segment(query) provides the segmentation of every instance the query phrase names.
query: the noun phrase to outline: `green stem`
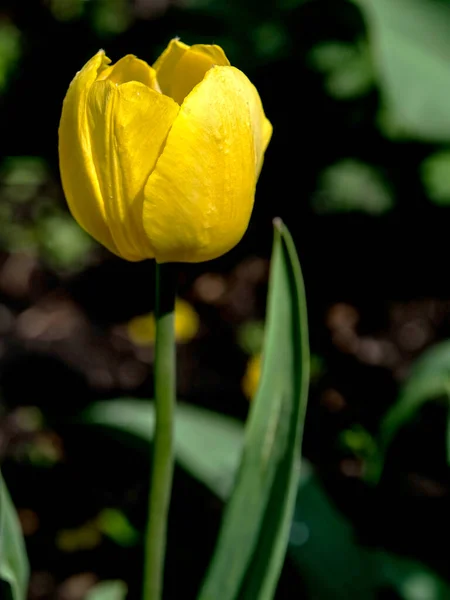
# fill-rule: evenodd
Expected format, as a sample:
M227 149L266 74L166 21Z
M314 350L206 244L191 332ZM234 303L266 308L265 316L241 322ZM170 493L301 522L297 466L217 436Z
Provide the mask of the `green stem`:
M143 600L161 600L162 594L166 541L167 521L172 484L174 461L174 417L176 394L176 367L174 325L174 312L176 283L175 268L174 264L161 264L156 263L156 306L155 310L156 332L154 369L156 418L153 449L153 462L149 503L148 524L145 542L145 552Z

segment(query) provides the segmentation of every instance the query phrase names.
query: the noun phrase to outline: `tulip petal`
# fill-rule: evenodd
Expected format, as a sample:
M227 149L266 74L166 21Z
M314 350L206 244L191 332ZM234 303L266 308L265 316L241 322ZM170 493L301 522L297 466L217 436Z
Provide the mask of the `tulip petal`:
M151 89L142 83L133 80L117 86L107 79L95 82L91 88L88 100L88 119L92 142L92 153L105 203L107 218L112 236L121 256L129 260L140 260L153 257L154 253L143 228L142 219L143 187L154 167L164 145L168 133L180 107L171 99Z
M102 80L107 79L116 84L121 84L133 81L140 82L154 90L161 92L156 77L156 71L144 61L139 59L133 55L127 55L116 63L110 66L101 73L97 80Z
M168 95L167 90L171 87L172 76L174 69L184 54L190 47L176 38L171 40L166 48L153 65L153 67L157 74L158 82L163 93Z
M201 82L209 69L214 66L229 66L229 62L224 52L219 46L198 44L190 47L176 39L170 42L167 48L154 65L161 91L172 98L181 105L185 98L197 84Z
M119 254L118 250L112 238L107 222L105 206L91 152L91 142L87 123L86 108L88 92L100 73L106 69L109 61L102 50L91 59L75 77L71 83L63 104L62 114L59 129L59 149L61 177L64 191L70 209L77 222L92 236L114 253Z
M157 262L197 262L214 258L230 250L240 239L246 230L252 209L258 168L269 134L257 92L245 75L236 68L226 67L213 67L186 98L168 136L165 147L145 187L143 213L144 228L152 244Z

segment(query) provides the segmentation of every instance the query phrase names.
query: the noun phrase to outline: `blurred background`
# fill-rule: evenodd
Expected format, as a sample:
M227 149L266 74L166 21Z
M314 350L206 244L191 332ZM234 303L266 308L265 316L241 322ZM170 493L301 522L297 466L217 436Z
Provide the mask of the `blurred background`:
M149 398L152 389L154 268L151 262L130 264L111 255L81 231L67 210L58 173L57 133L62 101L72 77L100 47L114 61L131 52L151 63L175 35L187 43L217 43L258 88L274 131L258 187L252 222L243 241L228 255L206 264L181 266L177 320L180 398L189 406L219 412L218 430L227 431L228 416L240 431L257 385L274 217L281 216L292 233L302 265L308 301L312 358L311 388L304 441L305 466L286 560L276 598L319 600L433 600L449 598L450 474L449 462L450 320L449 232L450 224L450 1L439 0L0 0L0 459L4 476L20 516L31 563L30 600L82 600L97 581L120 578L128 585L131 599L138 597L150 447L136 432L132 399ZM227 443L214 454L214 481L204 482L195 469L177 467L170 519L166 598L195 598L214 546L223 507L223 495L214 487L227 470ZM109 399L123 428L98 427L92 405Z

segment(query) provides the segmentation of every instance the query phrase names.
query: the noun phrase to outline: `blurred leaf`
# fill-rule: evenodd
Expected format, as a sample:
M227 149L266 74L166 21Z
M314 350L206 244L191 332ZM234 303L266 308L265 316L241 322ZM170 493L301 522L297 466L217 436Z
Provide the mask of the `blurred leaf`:
M361 44L357 45L336 41L323 42L312 49L308 58L313 67L325 75L325 86L329 94L334 98L343 100L365 95L373 86L373 71L369 53L367 47Z
M37 242L39 246L39 252L43 258L49 262L54 268L71 269L79 268L85 265L89 253L96 243L93 240L75 221L68 213L63 212L59 213L53 210L50 214L45 214L37 219L36 228Z
M175 448L176 458L182 466L212 490L216 495L225 500L229 496L242 452L243 438L243 427L241 423L229 417L192 406L179 403L177 407L175 433ZM152 403L133 399L112 400L93 404L84 414L82 419L88 424L100 426L127 433L149 442L153 439L154 425L154 407Z
M117 580L112 581L103 581L97 584L92 588L90 589L85 598L85 600L125 600L127 593L127 586L123 581Z
M351 525L334 506L312 470L307 468L302 475L297 497L289 544L289 554L296 565L308 590L308 597L318 600L375 600L372 566L365 551L358 543Z
M54 18L59 21L65 22L73 20L82 16L83 10L84 0L50 0L49 4L50 10Z
M313 208L320 213L351 212L358 211L373 215L383 214L391 209L393 205L392 195L378 172L371 166L352 159L345 159L326 169L319 178L318 189L312 200Z
M264 321L247 321L239 327L237 334L237 341L239 345L247 354L252 355L260 353L262 349L264 338Z
M273 597L284 559L298 485L301 454L301 445L309 379L309 354L305 295L300 267L292 238L282 223L275 224L275 235L272 259L261 381L247 421L244 451L234 490L227 506L214 556L198 600L247 598L253 600L268 600Z
M29 571L27 555L21 529L14 506L9 495L5 482L0 473L0 592L7 595L5 600L25 600L27 596L27 591Z
M92 23L93 27L99 36L114 36L124 32L130 27L133 17L130 3L126 0L116 0L112 2L109 0L99 0L91 3L92 9Z
M21 49L21 35L20 30L11 23L7 21L0 21L0 93L6 89L9 77L14 70L20 57Z
M326 370L326 365L324 359L320 356L316 354L312 354L310 358L310 383L316 383L323 376Z
M413 137L431 141L450 140L450 112L448 108L448 99L450 95L450 74L448 67L450 60L450 4L437 0L354 0L364 12L368 25L385 105L385 118L381 125L388 123L387 134L396 137Z
M379 551L372 553L372 557L376 570L378 587L388 587L396 591L402 600L448 600L450 597L450 585L437 574L420 562L404 557L384 552Z
M395 592L401 600L448 600L450 596L450 587L444 580L426 566L415 560L363 546L358 542L352 525L335 507L312 469L302 469L303 473L299 488L289 544L289 554L299 571L308 591L308 597L318 600L373 600L380 597L380 592Z
M424 403L442 398L447 398L450 391L450 341L445 341L425 351L414 364L407 380L404 384L396 401L386 414L381 422L379 432L379 442L381 454L384 457L390 444L400 429L417 414Z
M99 531L120 545L126 547L135 545L139 539L139 535L137 531L131 524L123 512L116 509L106 508L101 511L97 517L96 521Z
M428 196L432 201L439 205L450 205L450 150L444 150L433 154L425 159L421 166L421 170L422 180Z
M340 443L348 450L349 450L364 463L364 470L365 478L370 481L378 476L378 468L380 459L378 445L373 436L365 429L360 425L356 425L344 431L340 435ZM375 472L371 471L375 466Z
M33 198L36 194L38 189L48 179L48 172L46 163L42 158L33 156L20 156L18 157L9 157L4 160L1 166L0 175L0 181L2 185L2 192L9 201L20 203L25 202Z
M256 54L256 55L267 60L268 59L277 59L289 46L289 36L284 26L280 23L272 21L259 24L253 29L252 36Z

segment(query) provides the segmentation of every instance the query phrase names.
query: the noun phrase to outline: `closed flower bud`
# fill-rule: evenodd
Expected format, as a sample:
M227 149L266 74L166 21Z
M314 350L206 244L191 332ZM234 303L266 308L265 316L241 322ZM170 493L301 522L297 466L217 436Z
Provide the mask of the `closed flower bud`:
M173 40L152 67L129 54L112 66L103 51L98 52L73 79L64 101L59 131L59 152L62 183L71 212L82 227L111 251L128 260L136 261L154 257L158 262L200 262L220 256L236 245L246 231L253 206L256 183L272 131L271 125L265 116L257 90L243 73L231 65L219 46L195 45L190 47L177 40Z

